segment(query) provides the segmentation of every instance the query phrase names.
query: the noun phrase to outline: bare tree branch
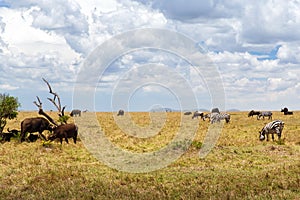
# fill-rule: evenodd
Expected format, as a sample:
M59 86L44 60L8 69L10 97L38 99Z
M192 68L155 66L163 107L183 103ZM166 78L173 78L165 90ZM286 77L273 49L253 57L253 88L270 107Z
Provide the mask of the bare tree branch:
M48 114L44 112L42 107L42 103L37 95L37 99L39 103L35 102L37 101L32 102L39 108L39 112L38 112L39 114L44 116L53 124L57 126L59 125L55 122L56 121L52 119Z

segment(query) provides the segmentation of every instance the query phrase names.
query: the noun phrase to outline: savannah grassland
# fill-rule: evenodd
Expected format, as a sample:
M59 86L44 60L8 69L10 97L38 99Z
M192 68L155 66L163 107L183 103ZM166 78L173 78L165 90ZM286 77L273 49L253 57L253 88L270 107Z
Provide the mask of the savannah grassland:
M300 112L296 112L291 116L285 116L279 112L273 112L273 119L282 119L285 123L282 142L260 142L258 138L258 132L269 120L256 120L256 118L247 118L247 112L231 112L231 123L224 125L221 135L216 145L206 157L201 159L198 154L204 139L209 123L199 119L199 127L191 146L182 157L167 167L156 171L145 173L132 173L122 172L109 168L92 156L80 140L76 145L70 138L68 146L65 141L61 147L60 142L44 143L40 140L34 143L20 143L16 140L0 144L0 199L144 199L279 199L300 199ZM97 113L97 117L107 137L115 144L126 150L136 152L145 152L154 151L166 145L174 136L180 125L180 113L167 113L167 119L162 129L154 136L146 139L129 136L118 128L111 113ZM150 124L149 113L129 113L135 124L144 127ZM16 120L9 121L7 127L20 129L20 121L26 117L38 116L37 112L21 112ZM55 113L50 114L57 118ZM182 116L190 118L192 116Z

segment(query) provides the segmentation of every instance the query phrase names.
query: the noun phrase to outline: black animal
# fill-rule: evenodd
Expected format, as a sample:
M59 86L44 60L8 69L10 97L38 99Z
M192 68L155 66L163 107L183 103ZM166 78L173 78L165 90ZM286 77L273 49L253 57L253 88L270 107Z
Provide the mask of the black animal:
M41 137L45 140L46 140L45 136L41 133L45 130L47 130L52 131L52 127L53 128L48 120L42 117L36 117L34 118L28 118L24 119L21 123L21 133L20 138L21 136L21 142L25 141L26 135L26 133L31 133L38 132Z
M293 112L292 111L288 111L288 108L285 107L284 109L281 109L281 112L284 112L284 115L293 115Z
M13 137L17 137L20 131L15 129L11 130L10 131L8 127L7 131L9 132L5 133L2 133L1 138L2 138L1 142L10 142L11 138Z
M36 134L32 134L31 132L27 138L26 136L26 141L29 142L34 142L38 139L38 135Z
M1 136L2 140L1 138L1 142L10 142L11 138L14 137L14 134L10 132L6 133L2 133Z
M259 120L262 116L264 120L265 117L268 117L269 121L271 119L272 121L272 112L268 111L264 111L266 112L262 112L258 115L257 119Z
M192 117L192 119L197 118L198 120L198 117L202 117L200 118L204 120L202 121L206 120L204 118L204 113L203 112L195 111Z
M260 111L256 111L252 110L248 113L248 117L253 117L255 115L258 117L261 112Z
M218 122L222 121L220 120L225 120L227 124L228 123L230 122L230 114L226 113L218 113L214 112L216 113L211 113L210 119L210 123L212 124Z
M81 116L81 110L77 109L75 109L71 111L70 116L73 117L77 116Z
M191 115L193 113L191 112L185 112L184 115Z
M213 108L211 112L212 113L219 113L220 115L220 112L218 108Z
M124 114L124 110L119 110L117 116L123 116Z
M275 132L278 136L279 141L280 140L283 128L284 128L284 122L280 120L274 120L274 121L267 123L262 129L259 133L260 133L259 139L262 141L267 137L267 141L269 141L269 134L272 134L272 139L274 142L274 134Z
M78 129L77 125L73 124L63 124L58 126L53 129L53 133L49 138L50 141L52 141L58 138L60 139L60 140L61 145L64 137L67 144L68 142L68 138L73 138L74 143L76 144L77 137L78 133Z

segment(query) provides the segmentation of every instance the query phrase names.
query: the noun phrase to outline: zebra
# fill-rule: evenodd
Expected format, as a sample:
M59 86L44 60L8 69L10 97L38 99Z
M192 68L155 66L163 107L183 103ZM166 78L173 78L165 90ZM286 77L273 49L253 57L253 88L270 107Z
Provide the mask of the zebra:
M272 112L268 111L264 111L266 112L261 112L257 117L258 121L262 116L264 120L265 117L268 117L269 121L271 119L272 121Z
M274 142L274 134L275 132L278 136L279 141L280 140L283 128L284 128L284 122L280 120L275 120L268 123L263 127L261 131L259 131L260 135L259 137L260 141L263 141L265 138L265 134L267 138L267 141L269 141L269 134L272 134L272 139Z
M221 120L225 120L227 124L228 123L230 122L230 114L226 113L211 113L210 116L210 123L212 124L216 122L220 122Z

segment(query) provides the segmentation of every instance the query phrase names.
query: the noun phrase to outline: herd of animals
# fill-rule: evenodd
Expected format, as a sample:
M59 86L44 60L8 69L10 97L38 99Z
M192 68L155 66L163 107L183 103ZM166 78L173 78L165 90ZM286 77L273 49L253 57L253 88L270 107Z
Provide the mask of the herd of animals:
M11 130L7 129L8 133L2 133L1 137L3 142L9 142L12 137L16 137L20 133L20 142L35 142L39 137L44 140L54 141L55 139L59 139L61 144L64 138L67 144L68 142L68 138L73 138L74 143L76 144L78 133L78 129L77 125L73 124L62 124L58 126L53 126L46 118L42 117L36 117L32 118L28 118L24 119L21 123L21 131L15 129ZM194 113L190 112L185 112L184 115L192 115L192 120L199 117L203 120L208 119L211 124L217 123L224 119L226 123L230 123L230 114L226 113L221 113L218 108L213 108L211 112L206 114L202 112L196 111ZM277 134L279 141L284 127L284 122L280 120L275 120L268 123L261 129L259 138L261 141L265 139L269 140L269 135L272 134L272 139L274 142L274 134ZM262 118L268 117L269 120L272 120L272 112L269 111L265 112L251 110L248 114L248 117L252 117L256 115L258 120ZM81 116L81 110L76 109L71 111L70 116L72 117ZM289 111L287 107L281 110L285 115L293 115L293 112ZM47 130L53 133L47 139L42 133L46 130ZM119 110L116 116L124 116L124 110ZM32 134L37 132L39 134ZM88 112L86 110L82 112Z

